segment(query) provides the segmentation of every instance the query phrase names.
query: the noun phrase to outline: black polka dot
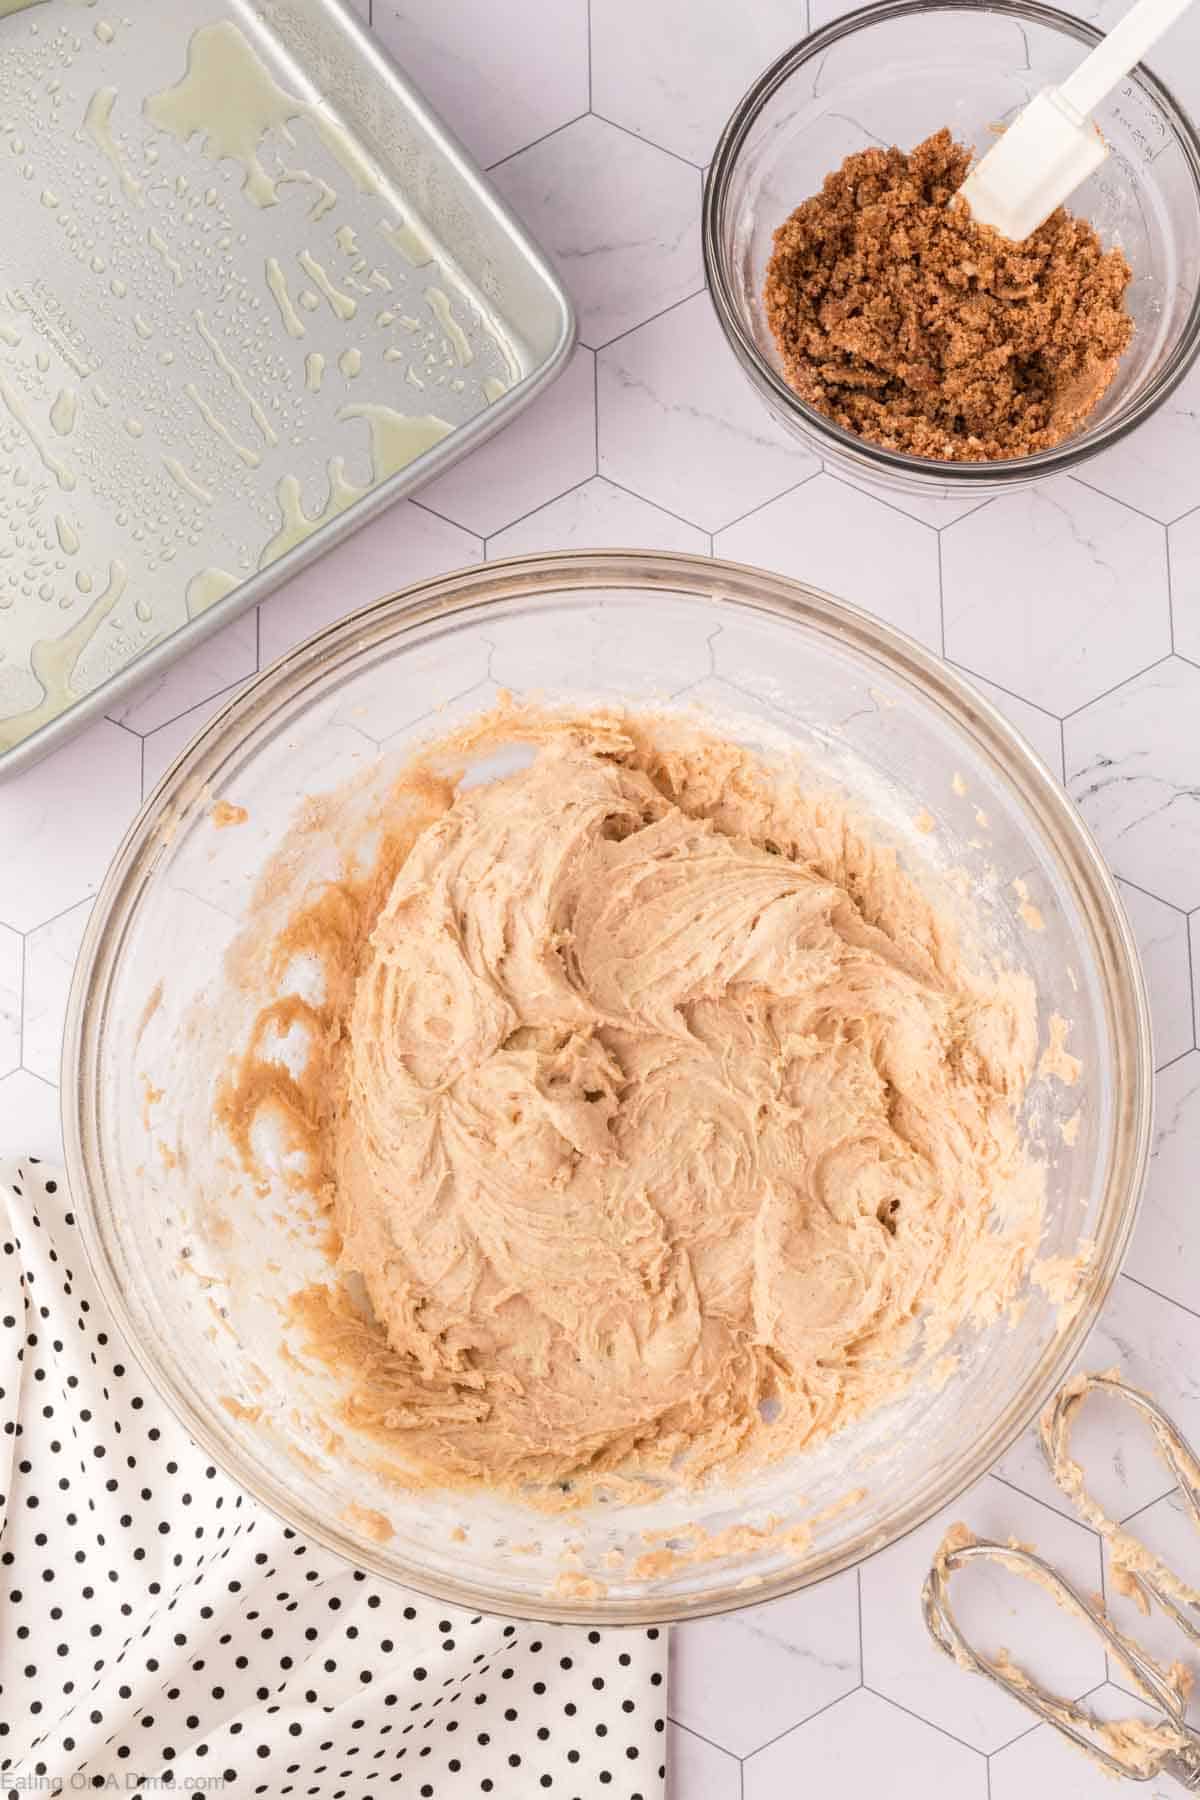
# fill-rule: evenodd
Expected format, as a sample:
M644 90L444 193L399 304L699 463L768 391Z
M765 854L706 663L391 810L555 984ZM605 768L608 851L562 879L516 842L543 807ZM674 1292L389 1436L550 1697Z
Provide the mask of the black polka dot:
M129 1788L152 1778L179 1787L188 1757L234 1792L354 1800L397 1786L431 1800L478 1792L509 1800L544 1792L573 1800L596 1789L630 1800L613 1768L641 1766L664 1721L640 1718L636 1680L661 1688L666 1652L652 1658L648 1645L661 1636L622 1634L537 1628L446 1613L422 1601L397 1609L392 1590L339 1562L260 1511L188 1442L153 1394L135 1392L138 1369L78 1265L79 1248L48 1203L38 1225L28 1197L8 1254L18 1260L5 1318L12 1362L23 1362L19 1409L7 1419L15 1492L9 1496L0 1595L18 1651L0 1701L0 1730L9 1765L32 1769L45 1717L86 1719ZM611 1764L604 1781L579 1769L587 1742ZM78 1754L79 1730L57 1740L64 1755ZM614 1675L635 1663L640 1670L613 1694ZM294 1760L283 1770L274 1746L285 1742ZM244 1768L222 1767L238 1753Z

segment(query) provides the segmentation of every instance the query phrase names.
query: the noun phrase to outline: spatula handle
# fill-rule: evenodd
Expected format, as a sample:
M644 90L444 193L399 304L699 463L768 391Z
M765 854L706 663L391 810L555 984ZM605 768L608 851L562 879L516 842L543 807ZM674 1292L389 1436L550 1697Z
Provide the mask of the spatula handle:
M1082 117L1087 118L1187 8L1192 0L1136 0L1136 4L1122 17L1078 68L1060 86L1059 92Z

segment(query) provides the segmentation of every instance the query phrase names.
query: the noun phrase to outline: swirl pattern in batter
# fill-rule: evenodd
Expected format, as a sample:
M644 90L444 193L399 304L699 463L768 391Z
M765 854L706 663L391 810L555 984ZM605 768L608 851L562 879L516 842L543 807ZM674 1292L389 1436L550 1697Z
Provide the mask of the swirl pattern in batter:
M675 722L602 715L504 727L537 741L530 764L502 780L446 792L442 813L417 836L365 931L319 1106L342 1271L362 1277L375 1317L369 1325L325 1291L307 1312L313 1335L352 1378L351 1417L392 1437L410 1466L439 1481L589 1486L606 1471L695 1479L714 1467L780 1454L822 1437L901 1390L965 1320L990 1322L1016 1293L1041 1230L1042 1173L1024 1152L1016 1117L1037 1057L1036 1000L1027 976L968 968L956 934L916 882L839 805L773 773L740 748Z

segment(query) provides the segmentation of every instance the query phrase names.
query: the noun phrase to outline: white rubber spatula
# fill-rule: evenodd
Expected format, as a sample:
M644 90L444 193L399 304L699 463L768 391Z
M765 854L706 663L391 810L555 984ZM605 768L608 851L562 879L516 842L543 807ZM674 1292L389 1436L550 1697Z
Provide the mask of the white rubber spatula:
M1031 234L1106 159L1108 148L1089 115L1190 4L1192 0L1139 0L1060 87L1047 87L1030 102L968 176L960 191L976 220L990 226L1017 243Z

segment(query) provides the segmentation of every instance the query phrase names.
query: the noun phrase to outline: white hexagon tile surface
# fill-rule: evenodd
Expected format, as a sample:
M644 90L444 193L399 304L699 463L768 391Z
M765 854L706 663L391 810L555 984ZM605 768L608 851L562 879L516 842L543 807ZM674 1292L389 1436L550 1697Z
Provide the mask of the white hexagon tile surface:
M754 76L806 27L805 0L359 0L355 4L530 223L576 296L582 341L562 379L504 434L358 534L33 770L0 786L0 1149L56 1153L58 1056L71 968L104 867L142 796L240 683L309 634L384 593L464 564L533 550L641 544L757 562L843 594L951 658L1030 742L1081 808L1116 873L1145 962L1155 1026L1158 1110L1149 1193L1129 1259L1082 1363L1121 1368L1159 1395L1200 1440L1200 1049L1200 377L1191 378L1151 424L1072 479L983 504L886 499L836 477L781 432L743 380L704 295L698 236L701 173L731 107ZM920 1624L919 1587L934 1541L949 1518L1034 1541L1090 1590L1102 1582L1098 1539L1074 1520L1027 1434L975 1489L937 1519L864 1565L782 1603L676 1631L671 1655L670 1800L925 1800L1091 1800L1118 1791L1018 1707L937 1655ZM1101 1404L1081 1428L1078 1442L1102 1496L1172 1555L1194 1554L1160 1463L1130 1419ZM1033 1642L1035 1669L1108 1714L1133 1710L1100 1657L1060 1614L1032 1613L998 1581L983 1581L961 1609L993 1642ZM482 705L505 675L481 653L466 660L452 692L421 696L423 707ZM1200 105L1195 11L1164 46ZM703 637L678 647L680 687L713 679L711 648ZM395 725L383 717L346 725L366 752ZM584 623L577 645L546 645L547 657L594 654ZM1083 0L1076 10L1108 20L1125 0ZM814 25L845 9L842 0L811 0ZM1179 1653L1156 1627L1155 1650ZM1118 1623L1138 1623L1115 1596Z

